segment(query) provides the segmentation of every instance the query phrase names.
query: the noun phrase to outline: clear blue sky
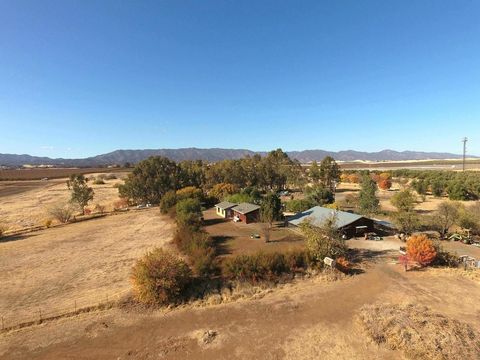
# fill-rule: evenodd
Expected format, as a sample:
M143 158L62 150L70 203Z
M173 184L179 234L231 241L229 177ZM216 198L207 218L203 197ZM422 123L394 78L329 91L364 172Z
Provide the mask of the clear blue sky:
M0 153L26 153L49 156L82 157L119 149L198 147L248 148L254 150L267 150L280 147L286 150L316 149L377 151L382 149L461 152L460 139L466 135L470 138L469 151L480 156L480 1L421 1L339 1L204 1L140 1L0 0Z

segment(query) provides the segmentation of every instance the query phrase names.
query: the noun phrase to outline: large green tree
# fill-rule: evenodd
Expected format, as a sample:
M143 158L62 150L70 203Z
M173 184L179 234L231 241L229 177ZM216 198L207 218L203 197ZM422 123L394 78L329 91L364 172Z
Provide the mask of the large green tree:
M130 173L124 184L119 187L119 191L121 196L135 202L148 202L152 204L158 204L164 194L172 190L177 190L180 182L179 177L179 169L176 163L164 157L154 156L142 161L136 165L131 174Z
M321 161L319 172L320 172L320 180L322 185L328 188L333 192L335 189L335 185L340 179L340 175L341 173L337 163L332 157L328 156Z
M312 182L315 184L319 183L321 176L320 169L318 165L317 161L313 161L309 169L309 176Z
M83 176L85 175L79 174L72 174L67 182L67 186L71 191L71 202L79 206L83 215L85 212L85 208L88 204L89 201L93 200L94 192L92 188L87 185L88 179Z
M361 182L361 189L359 195L359 209L362 214L369 215L377 213L379 209L379 201L376 196L377 186L375 182L368 175L364 175Z
M260 212L262 221L269 224L271 226L273 222L281 218L282 210L282 206L280 198L275 193L271 193L266 195L263 199L261 203L261 208Z

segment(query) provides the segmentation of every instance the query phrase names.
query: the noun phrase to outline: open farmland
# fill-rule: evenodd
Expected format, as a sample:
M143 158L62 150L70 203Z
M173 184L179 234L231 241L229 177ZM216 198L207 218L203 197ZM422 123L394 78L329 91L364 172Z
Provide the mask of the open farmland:
M418 170L455 170L459 171L462 170L462 159L446 159L444 160L423 160L401 161L365 161L343 162L339 162L340 168L344 170L377 170L381 171L405 169ZM480 170L480 160L476 158L466 160L466 170Z
M17 230L34 226L42 225L46 218L50 218L48 211L51 206L58 204L65 203L69 200L71 195L66 185L66 179L56 179L45 181L0 181L0 218L3 223L7 224L10 230ZM119 179L113 179L111 180L104 180L105 184L97 185L90 181L89 184L94 190L95 194L90 206L92 209L95 204L100 204L105 206L107 211L113 210L113 203L118 200L118 189L113 186L123 181ZM118 178L126 175L124 173L117 173ZM94 176L99 174L91 174Z
M105 217L44 230L20 236L8 237L0 244L0 282L2 286L2 294L0 298L0 312L4 318L5 327L19 322L38 319L39 311L43 312L42 316L46 317L72 311L77 308L96 305L109 299L118 299L117 295L124 293L130 289L129 274L135 260L154 247L164 247L171 239L174 226L168 218L160 216L157 209L147 209L116 214Z
M115 173L113 174L128 172L130 169L114 168L33 168L29 169L16 169L0 170L0 180L40 180L44 178L53 179L66 178L73 174L81 174L104 173Z

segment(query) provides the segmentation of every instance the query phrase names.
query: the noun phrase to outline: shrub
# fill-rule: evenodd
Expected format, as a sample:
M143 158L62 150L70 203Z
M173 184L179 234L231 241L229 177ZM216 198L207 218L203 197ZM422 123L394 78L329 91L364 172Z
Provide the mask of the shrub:
M120 198L120 199L114 202L113 207L114 205L114 210L118 210L128 208L129 204L127 199L125 198Z
M94 208L94 212L95 210L97 213L104 214L106 209L107 208L103 205L97 203Z
M94 180L93 184L96 185L104 185L105 183L106 182L102 179L100 179L96 178L98 179Z
M117 176L114 174L109 174L105 176L105 179L108 180L112 180L117 179Z
M215 250L212 246L207 248L198 248L191 251L190 256L191 261L193 270L194 270L195 274L201 277L205 277L216 272L217 268L217 264L215 256Z
M177 196L174 190L168 192L164 195L160 201L159 208L160 206L160 212L163 214L167 214L170 210L172 208L176 205L177 201Z
M44 220L44 225L46 228L50 228L52 224L52 221L54 221L50 218Z
M199 229L201 225L202 213L200 201L197 199L190 198L179 201L176 205L176 216L177 224L181 227L188 227L192 229Z
M191 271L186 263L181 259L173 254L158 248L146 254L147 255L137 261L133 268L131 277L135 298L142 303L153 305L163 305L176 304L182 301L187 287L191 280Z
M432 265L440 266L444 266L454 268L458 267L460 263L459 260L458 255L450 253L443 248L439 241L435 241L434 244L435 249L436 253L436 257L432 263Z
M59 222L62 223L68 223L72 218L73 214L73 210L71 205L69 204L54 204L48 211L49 215L50 215Z
M407 242L406 247L408 257L412 260L418 262L422 266L426 266L430 264L435 258L437 254L433 243L426 235L423 234L411 236Z
M222 270L224 277L231 280L246 281L254 283L260 281L278 281L282 275L289 274L297 272L301 269L306 269L307 265L307 258L305 252L297 252L281 253L276 252L268 253L259 252L251 255L239 255L234 257L228 258L224 261Z

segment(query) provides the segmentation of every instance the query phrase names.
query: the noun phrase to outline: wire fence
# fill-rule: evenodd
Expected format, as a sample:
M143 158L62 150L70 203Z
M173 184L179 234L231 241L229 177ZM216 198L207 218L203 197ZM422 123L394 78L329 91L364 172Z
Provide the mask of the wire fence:
M86 299L78 298L68 301L67 305L55 306L55 304L48 304L37 306L33 306L26 308L18 308L13 311L0 314L0 331L5 332L30 326L43 323L47 321L68 317L91 311L111 308L126 295L130 293L130 289L125 289L119 292L103 294L95 297L88 296Z

